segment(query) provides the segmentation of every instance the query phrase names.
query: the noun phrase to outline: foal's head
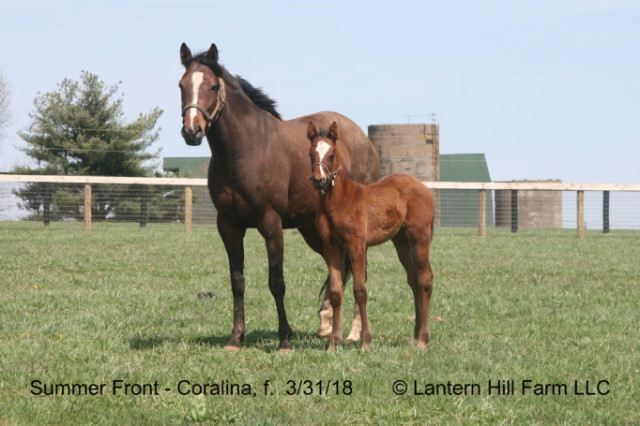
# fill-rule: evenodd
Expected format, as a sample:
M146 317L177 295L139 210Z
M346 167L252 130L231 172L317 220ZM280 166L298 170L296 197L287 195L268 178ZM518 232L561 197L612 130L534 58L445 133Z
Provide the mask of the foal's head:
M336 160L338 134L337 125L334 121L325 136L321 135L313 123L309 121L307 132L307 136L311 143L310 150L310 157L312 165L312 175L311 179L315 188L320 190L324 193L333 182L340 171L340 167Z
M183 122L182 135L188 145L196 146L200 145L210 126L214 123L224 104L224 82L218 77L221 73L221 67L218 63L218 49L213 43L205 55L199 55L194 59L189 48L183 43L180 50L181 61L186 70L179 84L181 92Z

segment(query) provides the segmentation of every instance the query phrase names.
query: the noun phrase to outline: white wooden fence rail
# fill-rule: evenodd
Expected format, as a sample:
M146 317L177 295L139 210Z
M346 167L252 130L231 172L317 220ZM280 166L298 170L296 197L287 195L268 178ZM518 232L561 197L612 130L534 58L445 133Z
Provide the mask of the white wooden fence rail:
M585 235L584 216L584 191L601 191L605 193L609 191L632 192L640 192L640 184L572 184L552 182L422 182L428 187L435 190L444 189L469 190L479 190L478 221L479 235L486 236L486 218L485 214L486 190L537 191L577 191L577 235L579 239L583 239ZM192 186L207 186L207 179L171 178L139 177L76 176L0 174L0 182L33 183L39 182L56 183L85 184L85 231L91 231L91 185L104 184L141 185L160 185L185 186L185 232L191 232L192 222Z

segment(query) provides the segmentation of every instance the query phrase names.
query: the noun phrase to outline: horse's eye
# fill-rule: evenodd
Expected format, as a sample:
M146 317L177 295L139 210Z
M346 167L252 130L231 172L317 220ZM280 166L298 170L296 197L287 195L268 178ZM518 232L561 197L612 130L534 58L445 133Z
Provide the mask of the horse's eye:
M333 162L335 154L331 154L329 159L330 159L331 162Z
M218 85L213 85L210 90L212 91L216 91L218 90L220 86Z

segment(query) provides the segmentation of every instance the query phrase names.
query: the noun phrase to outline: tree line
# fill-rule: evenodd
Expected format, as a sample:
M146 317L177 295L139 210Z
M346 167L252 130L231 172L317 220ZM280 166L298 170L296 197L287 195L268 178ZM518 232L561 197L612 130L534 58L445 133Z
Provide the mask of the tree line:
M29 113L30 125L17 133L27 146L20 149L33 160L34 166L16 166L11 172L22 174L113 176L142 177L163 175L158 171L160 150L149 151L160 135L156 125L163 111L157 107L145 114L141 113L135 121L126 122L123 110L123 96L119 95L120 83L108 86L96 75L82 70L80 80L65 79L57 85L57 89L43 94L38 93L34 100L34 110ZM146 221L178 221L182 219L183 194L176 188L142 188L133 185L126 188L121 185L100 185L93 188L92 218L97 221L126 219L143 215ZM20 207L29 211L29 219L60 220L78 220L84 216L83 185L30 183L12 191L21 200ZM2 94L9 94L4 79L0 79L0 108L0 125L10 115Z

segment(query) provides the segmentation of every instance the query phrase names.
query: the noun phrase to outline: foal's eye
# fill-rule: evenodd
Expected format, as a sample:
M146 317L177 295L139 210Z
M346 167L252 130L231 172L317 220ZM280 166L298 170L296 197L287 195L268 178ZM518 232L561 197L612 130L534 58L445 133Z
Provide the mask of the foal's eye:
M219 85L213 85L210 90L213 91L217 91L219 89Z
M333 162L335 154L331 154L329 159L330 159L331 162Z

